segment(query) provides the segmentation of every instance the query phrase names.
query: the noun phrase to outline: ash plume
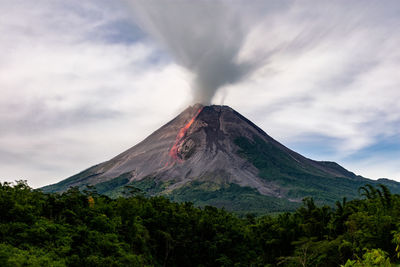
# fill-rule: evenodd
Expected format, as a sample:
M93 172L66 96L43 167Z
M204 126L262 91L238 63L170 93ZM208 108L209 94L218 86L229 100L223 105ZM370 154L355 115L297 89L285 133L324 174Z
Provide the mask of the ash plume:
M133 18L141 28L161 44L175 61L193 74L192 86L193 94L193 101L204 104L210 104L217 90L225 85L236 83L252 72L259 64L255 61L244 61L239 59L239 54L246 38L247 25L243 17L239 16L235 5L229 5L221 2L207 1L168 1L146 0L123 0L132 10Z

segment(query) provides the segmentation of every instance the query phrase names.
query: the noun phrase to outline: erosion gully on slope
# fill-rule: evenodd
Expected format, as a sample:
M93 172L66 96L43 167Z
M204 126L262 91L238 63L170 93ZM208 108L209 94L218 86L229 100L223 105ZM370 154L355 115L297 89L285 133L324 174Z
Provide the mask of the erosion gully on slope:
M169 155L173 161L174 162L167 162L165 166L167 166L171 163L177 162L181 162L183 161L178 155L178 149L179 145L183 142L188 130L199 115L203 109L203 107L201 107L186 125L182 128L179 131L174 144L169 152Z

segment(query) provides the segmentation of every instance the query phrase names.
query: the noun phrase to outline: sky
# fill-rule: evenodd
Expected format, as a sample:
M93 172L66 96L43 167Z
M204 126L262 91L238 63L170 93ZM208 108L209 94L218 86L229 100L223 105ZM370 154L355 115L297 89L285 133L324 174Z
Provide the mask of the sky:
M358 174L375 179L384 177L400 181L400 33L400 1L357 0L319 1L297 0L246 1L132 0L78 0L0 0L0 155L0 181L27 180L29 185L36 188L62 180L98 163L108 160L139 142L195 102L229 105L255 123L271 136L288 147L312 159L333 161Z

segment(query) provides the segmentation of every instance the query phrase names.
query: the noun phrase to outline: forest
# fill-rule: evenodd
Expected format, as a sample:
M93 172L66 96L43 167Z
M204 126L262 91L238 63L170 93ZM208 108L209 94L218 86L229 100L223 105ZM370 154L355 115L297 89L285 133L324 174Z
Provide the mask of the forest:
M61 194L49 194L30 188L25 181L0 183L0 266L327 266L394 266L400 262L400 195L393 194L383 185L366 185L359 188L359 199L349 200L341 199L333 206L317 206L312 198L304 198L302 206L294 212L259 216L252 214L239 215L210 206L198 207L189 202L177 203L162 197L146 197L135 187L127 187L123 197L113 199L97 193L93 186L81 191L74 187Z

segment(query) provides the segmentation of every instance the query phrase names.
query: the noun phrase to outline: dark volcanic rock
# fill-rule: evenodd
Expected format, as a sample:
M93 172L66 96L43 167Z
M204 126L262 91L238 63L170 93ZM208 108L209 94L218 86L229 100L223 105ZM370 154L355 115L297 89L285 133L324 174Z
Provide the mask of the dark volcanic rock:
M196 188L196 199L178 197L177 200L188 200L214 204L223 190L239 190L233 184L253 191L240 194L247 196L253 194L294 201L298 201L306 195L317 196L326 193L326 199L335 199L342 189L352 188L345 195L356 195L356 189L360 184L371 181L358 176L335 163L314 161L304 157L280 144L251 122L228 106L204 106L197 104L186 109L182 113L138 144L110 160L90 168L57 184L44 187L44 191L63 191L72 186L98 185L105 192L121 192L115 189L127 184L145 185L146 191L179 196L187 195L188 189L182 190L187 187ZM207 202L204 195L197 192L212 192L215 200ZM234 199L236 193L231 193L232 201L245 201ZM340 186L333 191L336 182Z

